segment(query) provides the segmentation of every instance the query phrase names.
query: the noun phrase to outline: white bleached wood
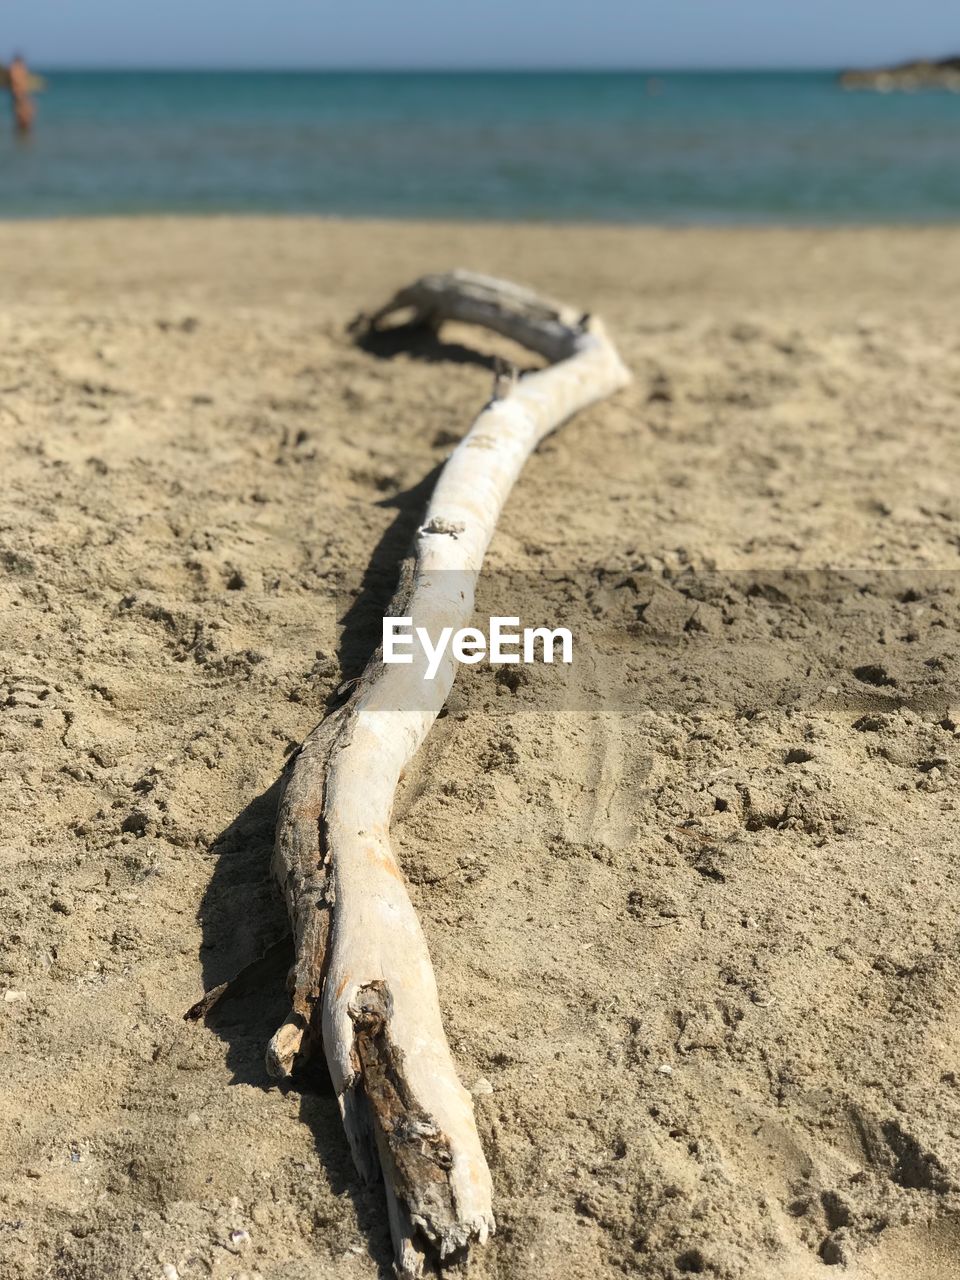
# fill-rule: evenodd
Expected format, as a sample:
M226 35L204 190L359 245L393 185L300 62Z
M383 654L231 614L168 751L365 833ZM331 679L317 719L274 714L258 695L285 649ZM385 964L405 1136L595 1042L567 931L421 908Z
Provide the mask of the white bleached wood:
M274 868L287 899L295 936L291 1014L269 1044L268 1064L274 1074L287 1077L321 1040L355 1161L365 1177L383 1173L400 1275L420 1276L427 1256L445 1258L494 1231L490 1176L477 1133L471 1098L461 1084L444 1034L435 980L424 937L391 846L389 829L394 796L402 771L418 749L449 693L457 666L449 647L434 681L424 680L426 661L415 647L412 665L385 665L377 651L350 698L308 736L287 772L278 822ZM463 628L472 618L476 578L506 499L528 456L544 437L576 412L624 387L630 377L600 322L511 284L464 272L425 277L401 292L368 323L373 328L405 309L434 326L450 319L483 325L545 356L550 365L498 388L441 471L389 614L409 616L435 640L442 627Z

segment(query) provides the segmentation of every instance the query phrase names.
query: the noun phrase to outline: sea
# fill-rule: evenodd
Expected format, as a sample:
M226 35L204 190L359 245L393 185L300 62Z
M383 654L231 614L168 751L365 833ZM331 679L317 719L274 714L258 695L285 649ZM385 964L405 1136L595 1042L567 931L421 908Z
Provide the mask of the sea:
M844 91L836 73L532 73L76 72L38 69L47 77L33 136L22 142L0 127L0 218L166 213L261 213L426 218L553 220L672 224L928 222L960 218L960 95L939 91L886 94Z

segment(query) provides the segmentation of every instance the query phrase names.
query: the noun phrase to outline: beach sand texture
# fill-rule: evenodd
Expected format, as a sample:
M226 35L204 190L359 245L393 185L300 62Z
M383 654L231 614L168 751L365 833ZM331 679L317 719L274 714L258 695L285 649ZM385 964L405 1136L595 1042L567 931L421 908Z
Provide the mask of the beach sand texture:
M530 460L493 541L488 582L548 569L535 624L573 616L586 667L576 694L547 668L509 682L487 667L467 668L399 793L394 838L433 954L448 1031L492 1167L500 1232L465 1272L476 1280L583 1280L620 1275L805 1280L848 1262L864 1280L945 1280L960 1250L960 1001L958 887L960 456L960 230L680 230L171 219L0 226L0 474L0 812L3 832L0 961L0 1272L23 1280L261 1276L268 1280L372 1280L390 1260L381 1196L358 1185L330 1091L282 1092L265 1077L262 1047L284 1013L283 956L207 1027L182 1020L189 1005L284 934L285 918L268 873L277 780L285 758L374 639L393 561L414 526L428 477L490 393L493 338L455 327L415 349L354 347L344 326L423 271L461 265L505 275L604 315L637 379L629 390L568 424ZM810 604L808 579L778 571L827 566L861 570L860 587ZM338 621L372 556L376 563L342 640Z

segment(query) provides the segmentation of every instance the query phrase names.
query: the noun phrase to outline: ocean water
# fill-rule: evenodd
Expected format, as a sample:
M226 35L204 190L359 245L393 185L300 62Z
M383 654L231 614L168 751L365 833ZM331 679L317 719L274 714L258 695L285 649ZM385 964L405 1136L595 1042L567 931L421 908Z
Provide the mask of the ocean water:
M843 92L830 73L683 74L603 73L375 74L327 73L49 73L34 135L24 144L0 129L0 218L160 212L261 212L383 216L638 221L665 223L749 222L926 221L960 218L960 96L943 92L886 95Z

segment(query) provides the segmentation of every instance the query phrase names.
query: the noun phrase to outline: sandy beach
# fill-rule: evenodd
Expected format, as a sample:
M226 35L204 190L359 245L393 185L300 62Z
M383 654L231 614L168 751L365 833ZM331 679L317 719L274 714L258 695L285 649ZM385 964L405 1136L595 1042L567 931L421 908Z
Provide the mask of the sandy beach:
M284 955L206 1025L183 1021L190 1004L285 936L286 917L268 872L278 779L285 760L373 645L393 566L421 512L426 482L489 395L496 340L453 325L438 338L357 348L346 325L418 274L460 265L509 277L603 315L636 379L626 392L569 423L533 456L507 507L489 558L491 590L514 573L536 577L539 609L573 615L588 669L573 689L545 669L508 684L489 666L466 669L397 798L395 842L432 951L446 1025L492 1169L499 1234L458 1273L476 1279L808 1280L830 1265L866 1280L946 1280L960 1251L960 940L957 923L960 622L959 229L727 230L171 218L0 224L0 809L3 923L0 982L0 1272L27 1280L374 1279L390 1266L381 1192L361 1187L328 1085L304 1094L272 1085L262 1048L285 1012Z

